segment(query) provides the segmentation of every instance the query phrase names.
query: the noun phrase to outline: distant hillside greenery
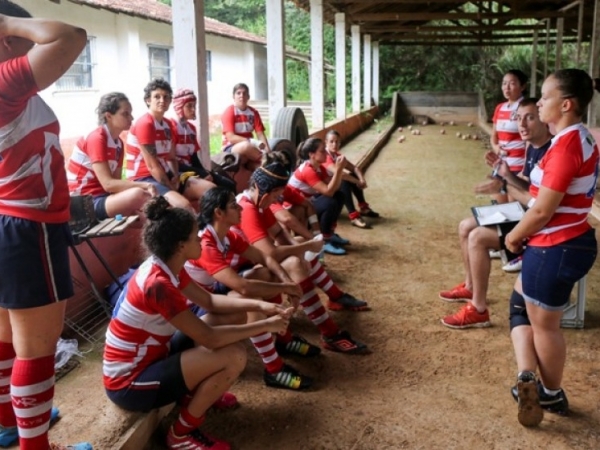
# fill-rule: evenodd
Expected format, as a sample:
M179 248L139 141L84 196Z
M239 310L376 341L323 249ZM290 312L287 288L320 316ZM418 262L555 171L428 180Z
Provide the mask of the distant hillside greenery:
M500 86L503 73L510 69L519 69L529 75L532 50L531 45L515 46L478 47L436 45L428 46L382 45L380 47L380 85L382 102L386 105L395 91L484 91L488 113L502 100ZM205 15L261 36L266 36L265 0L204 0ZM286 44L303 53L310 54L310 18L308 13L295 7L289 0L285 5L286 29ZM287 59L287 97L292 100L306 100L310 99L309 70L307 64ZM333 25L326 25L324 36L326 61L335 65L335 38ZM563 44L562 67L575 67L575 44ZM335 74L327 74L325 79L326 87L326 101L333 104L335 100ZM545 50L542 45L538 45L537 55L538 63L538 94L543 78ZM350 93L350 43L348 38L346 82ZM552 71L555 65L555 50L553 46L549 53L548 70ZM589 45L584 43L581 61L589 61ZM170 4L170 0L158 0ZM586 69L586 65L580 64L580 68Z

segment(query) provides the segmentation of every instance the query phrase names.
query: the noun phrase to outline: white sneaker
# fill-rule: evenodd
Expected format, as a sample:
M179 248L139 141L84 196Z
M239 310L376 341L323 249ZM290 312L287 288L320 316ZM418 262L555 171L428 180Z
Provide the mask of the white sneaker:
M501 257L501 250L489 250L489 255L490 259L500 259Z
M502 267L502 269L506 272L512 273L521 271L522 267L522 257L517 257Z

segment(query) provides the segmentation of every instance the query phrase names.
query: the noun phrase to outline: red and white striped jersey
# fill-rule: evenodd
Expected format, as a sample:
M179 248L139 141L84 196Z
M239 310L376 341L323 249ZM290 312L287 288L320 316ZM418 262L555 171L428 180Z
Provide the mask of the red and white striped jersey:
M35 82L27 55L0 63L0 214L41 222L54 223L68 222L69 218L69 206L70 202L64 160L59 141L60 128L56 116L50 108L37 94L39 90Z
M89 194L93 196L107 194L97 177L93 169L93 163L107 162L113 177L121 178L121 171L123 163L123 144L120 138L113 139L106 125L99 127L87 136L87 138L81 137L75 145L67 166L67 177L71 194L84 195Z
M176 329L169 321L188 308L187 298L180 291L192 280L183 268L176 278L163 261L151 255L137 270L128 283L126 293L116 305L107 330L103 361L103 381L106 388L116 390L131 386L140 373L153 363L167 357L170 349L170 340ZM132 388L144 389L143 384Z
M249 197L246 190L245 192L237 196L238 204L242 207L240 225L234 228L235 231L239 230L245 237L250 244L252 244L266 238L270 239L269 230L278 223L272 211L268 208L264 209L259 208Z
M305 197L309 198L319 193L312 187L322 181L326 184L328 184L331 178L325 167L321 164L317 170L311 165L309 161L305 161L296 169L288 181L288 185L292 188L302 193Z
M235 105L230 105L224 112L221 117L223 136L222 143L223 147L231 145L226 136L226 133L230 132L248 139L252 138L254 132L264 132L265 129L262 121L260 115L257 110L249 106L245 110L241 110L235 107Z
M552 139L552 143L545 155L532 171L530 177L531 182L529 191L533 198L529 206L534 204L539 192L540 185L565 194L553 216L547 224L537 233L530 238L529 245L546 246L556 245L580 235L590 228L586 218L591 210L598 174L599 153L597 144L589 131L583 124L579 123L566 128L559 133Z
M173 144L172 125L169 120L165 118L160 122L155 119L151 114L146 113L137 120L131 128L127 136L126 147L126 175L128 179L133 180L152 176L144 160L139 145L154 145L156 149L158 161L167 173L169 170L168 161Z
M192 156L200 150L200 146L197 140L196 130L193 124L187 121L173 120L175 137L175 151L178 161L187 165L192 165Z
M249 262L243 255L250 245L240 232L236 232L230 229L224 239L220 241L213 227L209 224L205 229L200 231L201 243L202 251L199 259L186 261L185 267L192 279L206 289L210 291L216 281L213 277L213 275L228 267L232 268L236 272L245 264Z
M525 143L521 138L518 130L517 111L519 104L524 98L521 98L510 105L508 101L500 104L496 107L493 117L493 121L498 138L498 143L502 150L507 152L505 159L509 167L512 172L520 172L524 166L525 160L525 152L526 148Z

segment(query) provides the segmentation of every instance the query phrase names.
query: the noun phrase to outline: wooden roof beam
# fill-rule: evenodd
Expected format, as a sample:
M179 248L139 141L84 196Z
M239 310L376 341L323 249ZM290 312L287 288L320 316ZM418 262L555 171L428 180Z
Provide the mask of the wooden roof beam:
M416 31L423 32L450 31L455 31L459 32L464 31L497 30L532 30L537 29L541 30L545 29L545 24L525 25L489 25L447 26L414 26L400 25L396 26L392 25L374 26L367 24L361 27L361 29L364 33L375 32L379 33L392 32Z
M438 41L432 41L428 42L419 40L415 41L396 41L392 42L380 41L380 45L399 46L426 46L430 45L443 46L476 46L480 47L487 46L519 46L524 45L531 46L532 42L528 40L473 40L457 41L441 43ZM576 43L576 39L570 38L567 39L563 39L563 43L567 42ZM556 41L550 40L549 44L554 44Z
M444 20L464 19L477 21L483 19L506 19L510 20L519 19L538 19L568 17L565 13L553 11L516 11L509 13L473 13L459 12L455 13L435 12L385 13L368 13L351 15L353 22L374 22L397 21L401 20L406 21L421 21Z

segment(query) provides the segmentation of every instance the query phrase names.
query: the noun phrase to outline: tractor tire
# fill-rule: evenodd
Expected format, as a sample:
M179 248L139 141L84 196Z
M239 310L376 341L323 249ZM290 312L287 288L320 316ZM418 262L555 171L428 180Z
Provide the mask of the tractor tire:
M303 111L297 107L283 107L278 113L275 119L271 133L274 138L288 139L296 147L309 136L307 123Z

